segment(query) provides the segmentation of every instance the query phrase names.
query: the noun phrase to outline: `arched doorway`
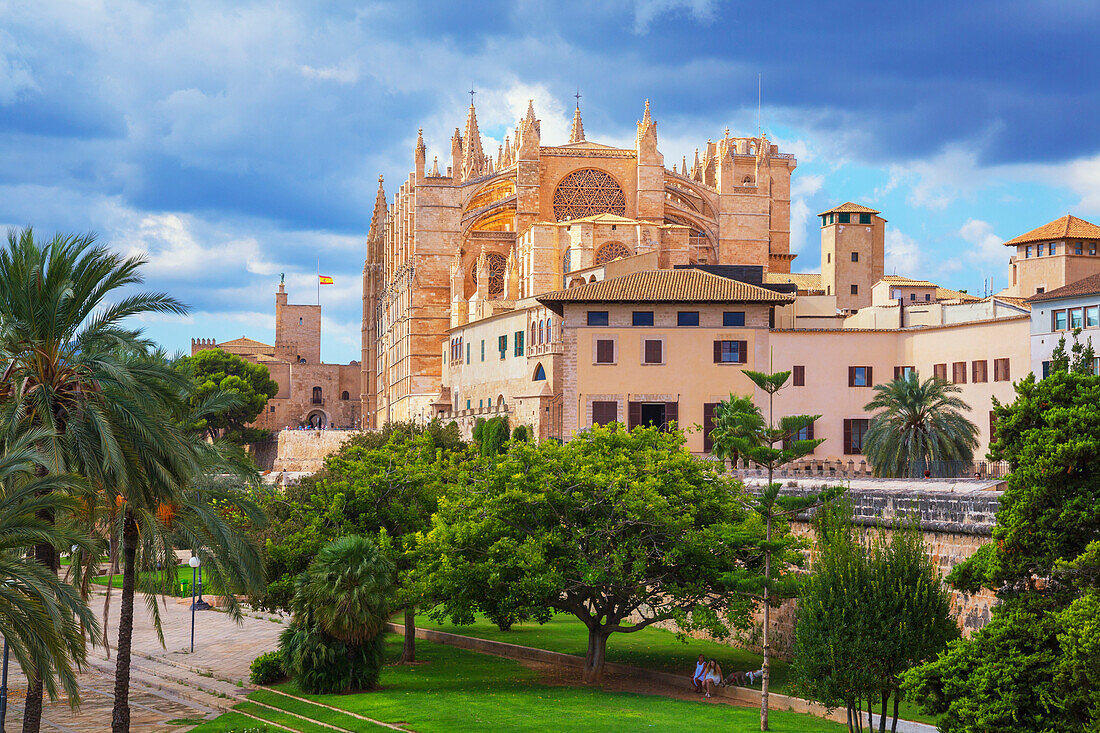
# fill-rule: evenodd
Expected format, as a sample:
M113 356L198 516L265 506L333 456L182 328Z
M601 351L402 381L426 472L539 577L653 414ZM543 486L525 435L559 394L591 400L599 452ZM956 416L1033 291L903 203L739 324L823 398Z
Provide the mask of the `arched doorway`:
M328 417L324 411L320 410L313 410L307 415L306 422L307 426L313 429L325 429L328 425Z

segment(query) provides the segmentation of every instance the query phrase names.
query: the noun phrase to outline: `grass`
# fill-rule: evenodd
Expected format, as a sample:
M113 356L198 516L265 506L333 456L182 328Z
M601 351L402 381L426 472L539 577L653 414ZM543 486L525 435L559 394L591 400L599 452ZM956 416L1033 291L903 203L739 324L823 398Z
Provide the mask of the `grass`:
M652 695L604 691L598 688L554 686L540 683L538 673L511 660L421 641L418 645L418 665L388 665L382 673L380 690L364 693L312 696L303 694L290 682L278 684L277 689L363 716L391 723L403 723L419 733L532 733L550 730L566 730L589 733L647 730L664 731L719 729L736 733L759 730L759 710L695 700L681 700ZM365 731L375 729L366 721L261 690L249 696L253 703L243 703L241 709L292 728L311 733L319 727L284 713L274 713L255 704L262 702L349 730ZM771 729L778 732L841 733L843 726L810 716L774 711L770 717ZM192 733L221 733L260 728L262 724L232 712L198 726ZM390 636L386 651L392 660L400 655L400 639Z
M178 594L181 582L186 582L190 595L193 569L186 565L176 567L176 580L170 589L172 595ZM150 584L160 589L164 579L160 573L153 571L147 571L140 574L140 582ZM217 591L211 583L204 581L203 586L204 595L220 595L220 591ZM121 572L114 575L111 584L113 588L121 588L123 584L123 577ZM92 579L93 584L104 586L108 584L108 576L104 575Z
M761 655L713 641L689 639L684 643L674 632L651 627L638 632L612 634L607 643L606 661L688 676L692 675L699 653L718 660L724 673L760 669L762 662ZM417 624L422 627L468 636L532 647L584 657L587 647L587 628L573 616L558 614L543 626L536 623L514 624L509 631L503 631L480 615L471 627L437 623L422 615L417 615ZM787 695L798 695L792 688L788 662L772 658L769 691ZM899 718L934 724L935 716L923 714L915 704L904 700L899 707ZM393 620L402 623L400 616Z

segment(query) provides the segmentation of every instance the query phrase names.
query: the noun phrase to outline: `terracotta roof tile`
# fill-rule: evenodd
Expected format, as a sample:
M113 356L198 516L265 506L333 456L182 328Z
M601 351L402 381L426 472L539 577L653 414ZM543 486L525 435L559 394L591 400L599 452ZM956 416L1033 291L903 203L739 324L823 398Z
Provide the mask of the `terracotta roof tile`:
M881 281L891 284L913 287L937 287L936 284L926 280L917 280L902 276L891 275L881 277Z
M788 283L795 284L799 290L824 290L820 274L816 273L772 273L770 272L765 274L765 282L768 284L783 284Z
M1082 219L1068 214L1058 219L1005 242L1005 246L1015 246L1021 244L1051 240L1072 239L1100 239L1100 227Z
M878 210L851 202L847 202L840 205L820 213L818 216L834 213L863 213L880 214Z
M1032 303L1072 297L1100 294L1100 274L1096 274L1044 293L1040 293L1027 298L1025 302Z
M936 300L957 300L973 302L981 300L981 298L964 292L941 287L937 287L935 296Z
M795 295L776 292L757 286L694 269L675 269L638 272L545 294L535 299L544 304L574 302L727 302L792 303Z

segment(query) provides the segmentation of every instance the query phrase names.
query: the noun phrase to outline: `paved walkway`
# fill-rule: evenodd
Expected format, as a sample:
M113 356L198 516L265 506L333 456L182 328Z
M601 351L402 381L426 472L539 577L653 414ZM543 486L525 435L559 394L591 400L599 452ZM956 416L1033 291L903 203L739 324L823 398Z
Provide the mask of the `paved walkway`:
M272 614L250 612L239 626L225 613L218 611L200 611L195 614L195 653L189 651L191 622L190 599L180 604L176 598L162 598L159 608L165 643L161 645L152 624L152 615L140 596L135 603L135 624L131 670L131 730L135 733L188 730L187 725L167 724L169 720L214 718L244 699L250 663L258 654L275 649L284 623ZM99 733L109 729L112 708L119 595L112 596L109 633L113 649L109 659L101 647L90 653L91 667L79 676L82 704L75 712L65 699L45 703L43 731L67 733ZM27 683L16 663L10 668L12 695L6 727L9 732L22 729L22 700ZM92 600L91 607L101 614L104 595L99 594Z

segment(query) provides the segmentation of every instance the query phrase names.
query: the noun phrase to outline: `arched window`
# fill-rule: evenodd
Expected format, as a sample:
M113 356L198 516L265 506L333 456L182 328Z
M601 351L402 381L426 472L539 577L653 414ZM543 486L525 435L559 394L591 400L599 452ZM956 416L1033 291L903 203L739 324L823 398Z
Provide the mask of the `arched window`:
M341 399L346 401L350 399L350 395L348 391L343 391L341 394Z
M312 404L322 404L322 388L318 386L312 388Z
M552 318L546 318L546 339L548 344L553 342L552 331L553 325Z
M545 371L541 363L539 363L536 368L534 374L533 381L546 381L546 376Z
M626 200L622 189L613 177L606 172L590 168L575 171L563 178L554 191L553 200L554 215L557 221L566 221L603 213L625 216L625 208Z
M536 336L536 326L534 323L530 323L530 329L529 340L531 345L537 345Z
M500 394L497 399L496 404L498 410L503 410L505 406L504 396Z
M607 242L598 248L595 255L594 264L598 265L605 264L614 260L631 256L630 250L623 244L619 242Z
M544 325L542 319L538 323L538 342L540 345L544 343Z

